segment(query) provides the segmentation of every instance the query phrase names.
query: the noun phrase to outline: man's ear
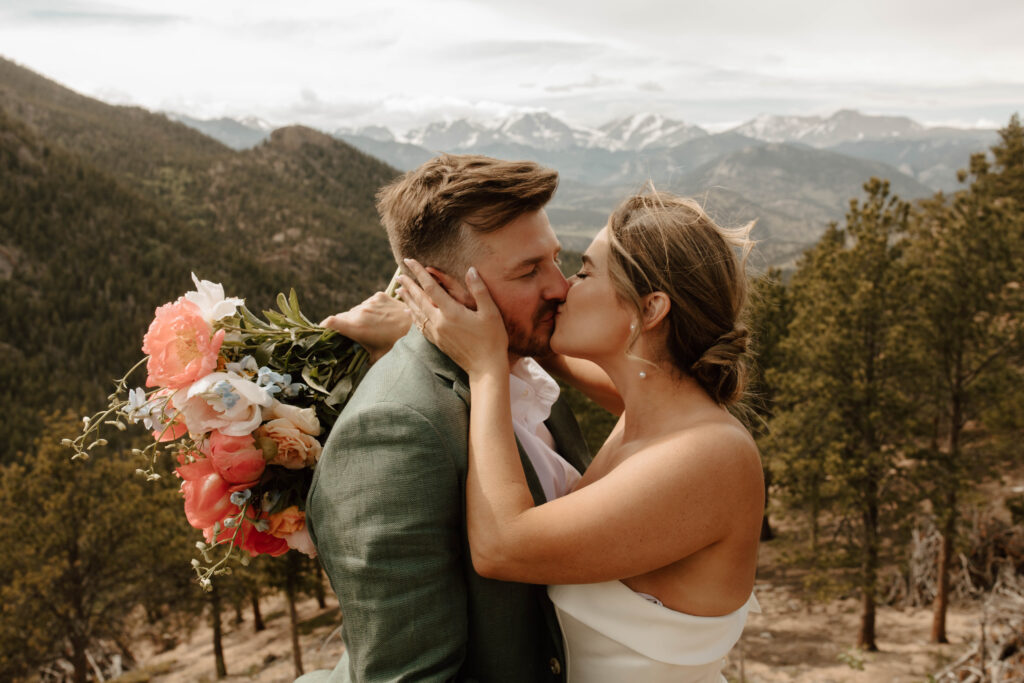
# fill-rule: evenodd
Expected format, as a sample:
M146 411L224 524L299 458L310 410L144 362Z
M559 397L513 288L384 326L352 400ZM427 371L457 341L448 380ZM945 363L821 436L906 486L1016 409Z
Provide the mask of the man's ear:
M465 306L475 309L475 301L468 291L464 283L459 279L431 266L427 266L425 269L441 286L451 297Z
M667 315L671 307L671 301L666 293L658 291L646 295L641 299L643 315L642 316L641 327L644 331L652 329L661 323Z

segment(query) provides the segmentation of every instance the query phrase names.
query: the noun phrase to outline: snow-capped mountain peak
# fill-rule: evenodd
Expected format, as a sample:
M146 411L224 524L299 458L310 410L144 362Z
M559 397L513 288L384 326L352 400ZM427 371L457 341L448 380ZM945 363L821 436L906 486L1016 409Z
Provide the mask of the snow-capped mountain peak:
M908 118L866 115L854 110L840 110L827 118L819 116L782 116L760 115L732 130L752 138L770 142L799 142L816 147L826 147L852 140L910 137L924 133L925 127Z
M646 113L636 114L609 122L600 127L602 138L597 145L614 150L640 150L661 147L669 147L680 144L695 138L709 135L701 127L666 118L658 114Z
M237 119L239 123L248 128L268 132L274 130L275 126L263 119L257 116L248 116L243 118Z

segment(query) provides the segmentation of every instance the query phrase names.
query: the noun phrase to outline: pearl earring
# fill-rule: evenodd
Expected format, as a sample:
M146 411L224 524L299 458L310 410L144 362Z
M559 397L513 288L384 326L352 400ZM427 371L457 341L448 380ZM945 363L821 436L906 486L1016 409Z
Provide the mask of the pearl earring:
M647 375L645 371L640 371L639 374L639 378L641 379L645 379Z
M636 327L636 323L635 322L630 324L630 329L631 331L635 331Z

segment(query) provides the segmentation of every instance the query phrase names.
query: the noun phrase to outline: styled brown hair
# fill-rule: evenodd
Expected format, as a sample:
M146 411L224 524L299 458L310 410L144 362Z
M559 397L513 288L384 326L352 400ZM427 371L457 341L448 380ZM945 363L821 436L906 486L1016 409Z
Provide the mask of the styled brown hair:
M487 233L498 229L526 213L541 210L557 189L558 172L528 161L506 161L480 155L457 155L443 154L398 178L377 193L377 209L387 233L396 261L411 258L458 276L468 265L465 236L470 232Z
M617 293L625 301L631 303L642 317L642 297L653 292L664 292L672 302L666 318L666 351L672 364L695 380L720 405L730 405L742 398L746 382L746 358L748 331L741 319L747 296L747 283L744 265L752 244L748 236L753 223L737 229L719 228L696 201L652 190L630 197L620 204L609 219L610 275Z

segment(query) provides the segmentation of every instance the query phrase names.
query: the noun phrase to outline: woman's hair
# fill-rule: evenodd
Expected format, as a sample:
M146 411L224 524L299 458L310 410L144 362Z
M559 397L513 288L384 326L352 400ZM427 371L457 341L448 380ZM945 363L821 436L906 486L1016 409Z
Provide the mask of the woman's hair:
M746 357L748 330L741 320L747 296L745 260L753 244L748 236L753 223L737 229L720 228L694 200L652 190L630 197L620 204L609 219L610 275L618 296L634 306L642 319L642 297L653 292L664 292L672 303L666 318L666 350L673 365L696 380L717 403L727 407L742 398L746 380ZM633 342L641 331L635 330Z

